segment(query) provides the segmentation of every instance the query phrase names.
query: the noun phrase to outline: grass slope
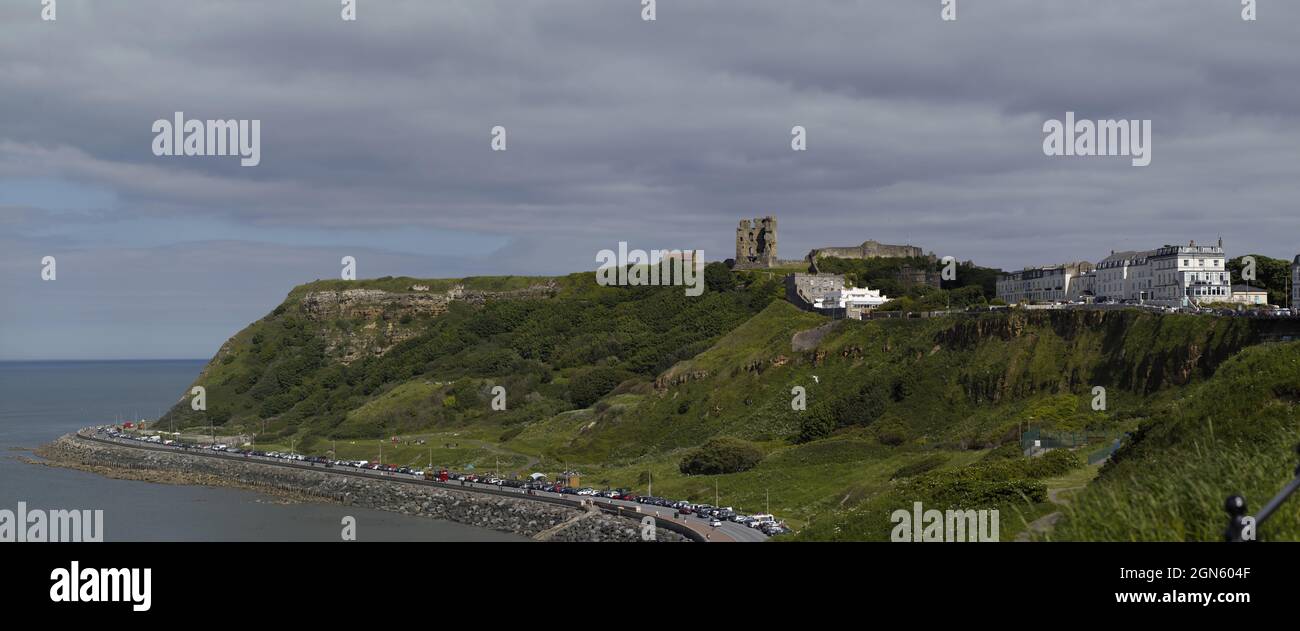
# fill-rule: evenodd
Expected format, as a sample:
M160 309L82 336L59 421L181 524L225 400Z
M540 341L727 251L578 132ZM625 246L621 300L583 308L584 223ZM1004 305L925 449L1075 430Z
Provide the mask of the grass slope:
M1285 447L1297 440L1294 412L1300 352L1295 344L1259 344L1269 324L1250 320L1123 311L1002 313L953 318L832 322L784 303L778 276L764 272L732 274L711 266L705 295L691 299L679 288L599 287L590 273L555 278L555 297L454 304L438 317L386 310L345 321L312 318L301 306L308 291L364 288L402 294L413 284L492 291L525 290L540 279L509 277L454 280L383 279L353 283L321 281L293 289L285 303L229 340L195 383L207 387L207 414L192 412L185 398L168 415L183 425L220 424L226 434L257 431L259 445L294 446L300 451L336 449L339 457L375 459L381 447L390 462L500 468L519 473L579 468L586 483L680 497L784 516L808 539L888 540L890 512L921 500L929 508L999 508L1004 540L1051 510L1067 512L1051 539L1213 539L1222 525L1219 512L1224 494L1244 491L1256 507L1281 485L1293 458ZM1133 438L1092 482L1078 452L1031 460L1020 456L1019 430L1029 427L1099 434L1129 432ZM717 435L745 439L764 454L757 466L739 473L688 476L678 469L683 455ZM372 336L381 352L344 365L330 348L359 336ZM1296 518L1280 516L1264 530L1267 537L1300 538ZM1087 484L1069 492L1066 509L1048 502L1048 490ZM509 393L504 412L490 407L497 384ZM1105 389L1106 409L1093 410L1097 386ZM804 410L791 405L798 387L807 395Z

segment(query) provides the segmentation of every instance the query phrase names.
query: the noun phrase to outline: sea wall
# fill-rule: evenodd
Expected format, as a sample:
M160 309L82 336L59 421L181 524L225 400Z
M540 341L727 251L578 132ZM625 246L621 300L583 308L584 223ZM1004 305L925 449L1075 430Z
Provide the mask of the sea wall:
M50 464L92 471L106 475L166 483L243 487L300 499L316 499L348 505L434 518L551 541L641 541L638 524L630 519L599 513L590 514L576 506L386 480L365 478L235 459L159 450L94 441L69 433L35 452ZM657 541L685 541L682 536L662 528L657 531Z

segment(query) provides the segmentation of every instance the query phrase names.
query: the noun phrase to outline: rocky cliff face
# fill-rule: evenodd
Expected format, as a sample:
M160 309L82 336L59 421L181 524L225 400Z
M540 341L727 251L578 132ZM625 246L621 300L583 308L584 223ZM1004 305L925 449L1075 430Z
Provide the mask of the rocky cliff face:
M492 300L549 298L557 292L557 286L554 280L520 289L501 291L479 290L467 290L458 285L444 292L413 291L405 292L393 292L376 289L352 289L332 291L314 291L305 293L300 305L302 312L310 319L319 321L333 318L362 319L372 320L385 315L439 315L445 312L452 301L460 301L472 304L483 304Z
M1025 349L1025 356L1008 364L1007 372L994 381L989 376L966 384L974 400L1000 401L1015 390L1034 391L1051 383L1064 389L1087 382L1113 383L1140 393L1150 393L1165 387L1185 385L1196 377L1209 377L1221 363L1246 346L1259 342L1279 326L1275 321L1190 315L1153 314L1130 309L1021 312L960 320L935 335L935 344L944 349L973 352L992 340ZM1049 339L1060 346L1053 354L1069 358L1059 374L1036 376L1031 368L1034 343Z
M417 329L401 324L413 317L435 317L444 314L453 302L481 305L494 300L529 299L544 299L556 295L557 286L554 280L520 289L499 291L465 289L459 285L442 292L421 291L419 285L406 292L395 292L376 289L350 289L306 292L298 307L307 320L319 323L328 323L339 320L357 323L358 327L349 331L322 328L327 354L346 365L365 357L382 355L393 347L418 335Z
M440 315L446 311L449 303L456 297L457 291L430 293L397 293L374 289L351 289L340 291L327 291L309 292L303 297L300 308L307 318L316 321L324 321L336 318L375 320L387 313L414 315Z

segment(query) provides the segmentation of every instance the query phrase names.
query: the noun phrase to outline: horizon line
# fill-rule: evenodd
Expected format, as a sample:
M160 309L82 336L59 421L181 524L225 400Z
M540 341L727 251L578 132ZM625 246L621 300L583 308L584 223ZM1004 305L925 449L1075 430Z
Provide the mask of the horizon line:
M147 361L154 362L181 361L208 361L212 358L42 358L12 359L0 358L0 363L42 363L65 362L143 362Z

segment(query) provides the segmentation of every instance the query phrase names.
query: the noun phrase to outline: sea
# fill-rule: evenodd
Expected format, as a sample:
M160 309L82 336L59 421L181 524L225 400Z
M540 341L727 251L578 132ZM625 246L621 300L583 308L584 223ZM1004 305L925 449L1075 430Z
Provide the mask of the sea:
M16 512L21 501L30 510L103 510L103 541L275 541L342 541L344 516L354 517L356 541L405 541L482 542L527 541L525 537L457 523L326 503L288 503L255 491L110 479L93 473L23 462L22 457L35 458L28 450L82 427L158 416L178 400L206 363L202 360L127 360L119 361L34 361L0 362L0 508Z

